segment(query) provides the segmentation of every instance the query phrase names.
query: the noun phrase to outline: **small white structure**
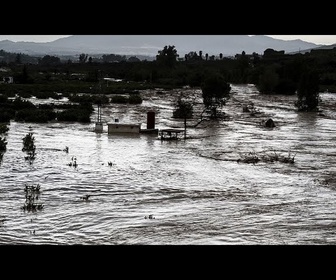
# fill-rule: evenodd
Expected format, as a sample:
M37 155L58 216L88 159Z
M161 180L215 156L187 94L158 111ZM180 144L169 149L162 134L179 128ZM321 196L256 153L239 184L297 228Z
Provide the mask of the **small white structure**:
M121 124L117 122L113 123L108 123L108 134L117 133L140 133L141 128L141 124Z
M136 124L134 123L119 123L119 119L117 117L114 122L114 123L111 122L107 124L108 126L108 134L119 133L134 133L138 134L142 133L153 134L158 134L158 129L155 129L155 112L151 111L147 113L147 129L141 129L141 123Z

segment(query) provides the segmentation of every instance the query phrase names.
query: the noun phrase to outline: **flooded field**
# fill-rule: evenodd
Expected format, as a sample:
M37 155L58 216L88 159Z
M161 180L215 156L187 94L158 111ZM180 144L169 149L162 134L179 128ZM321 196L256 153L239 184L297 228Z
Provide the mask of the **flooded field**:
M167 91L155 90L140 92L144 100L141 105L116 105L102 106L103 133L93 132L98 112L92 115L92 124L66 123L55 123L43 124L11 122L6 137L8 144L0 166L0 244L117 245L121 244L172 245L227 245L336 244L336 178L336 93L321 93L320 112L309 113L297 112L294 106L295 96L267 96L259 94L254 85L232 85L232 97L223 108L224 117L216 121L205 119L198 125L203 108L200 90L192 89ZM154 134L107 134L107 123L118 119L120 123L140 123L142 128L146 128L146 112L155 111L155 128L184 128L183 120L172 119L176 99L181 94L194 97L194 119L187 119L187 138L174 141L162 141ZM38 201L43 204L43 210L27 211L22 208L26 200L25 185L40 184ZM29 131L34 134L36 149L36 159L30 164L25 158L22 139ZM276 127L268 128L263 125L270 117L274 122ZM254 109L248 113L242 109L245 105ZM257 158L255 162L245 161L250 158Z

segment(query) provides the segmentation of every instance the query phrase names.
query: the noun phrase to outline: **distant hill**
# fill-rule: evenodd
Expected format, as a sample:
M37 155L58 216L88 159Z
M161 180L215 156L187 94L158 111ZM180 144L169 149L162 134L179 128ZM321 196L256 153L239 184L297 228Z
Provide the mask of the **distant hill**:
M328 50L336 48L336 44L331 44L333 45L324 45L314 48L305 49L293 52L290 52L293 54L301 52L299 53L305 53L309 52L314 49L315 50L320 50L324 49Z
M198 53L200 50L204 54L208 53L209 56L223 54L223 56L233 56L244 51L248 54L255 52L262 55L266 49L270 48L278 51L282 50L286 53L292 53L300 50L311 49L324 46L299 40L282 40L263 35L247 36L249 35L73 35L68 37L58 39L54 41L45 43L25 42L14 42L7 40L0 41L0 49L8 52L21 53L38 56L49 55L74 55L83 53L91 55L98 54L111 54L148 56L155 57L164 46L174 45L180 57L184 57L185 54L193 51Z

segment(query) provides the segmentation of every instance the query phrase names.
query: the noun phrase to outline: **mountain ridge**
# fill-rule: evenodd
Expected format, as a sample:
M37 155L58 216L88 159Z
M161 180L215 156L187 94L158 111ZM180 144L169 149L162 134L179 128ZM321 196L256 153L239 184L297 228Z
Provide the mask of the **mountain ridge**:
M9 40L0 41L0 49L10 52L19 53L24 53L30 55L72 55L84 53L91 55L106 54L135 55L150 56L155 57L164 46L174 46L179 56L182 57L191 51L196 52L202 51L203 54L218 55L221 53L225 56L233 56L242 52L263 54L264 51L269 48L287 53L296 52L300 50L319 48L325 46L300 40L301 39L289 40L276 39L265 35L167 35L70 35L70 36L57 39L53 41L40 43L34 42L13 42Z

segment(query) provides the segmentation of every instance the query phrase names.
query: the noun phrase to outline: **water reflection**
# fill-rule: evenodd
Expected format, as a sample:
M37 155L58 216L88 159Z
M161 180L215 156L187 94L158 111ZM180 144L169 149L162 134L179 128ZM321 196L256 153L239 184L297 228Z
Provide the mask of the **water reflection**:
M318 112L297 112L297 115L296 120L297 126L305 128L312 131L312 132L315 130L318 119L319 119Z

